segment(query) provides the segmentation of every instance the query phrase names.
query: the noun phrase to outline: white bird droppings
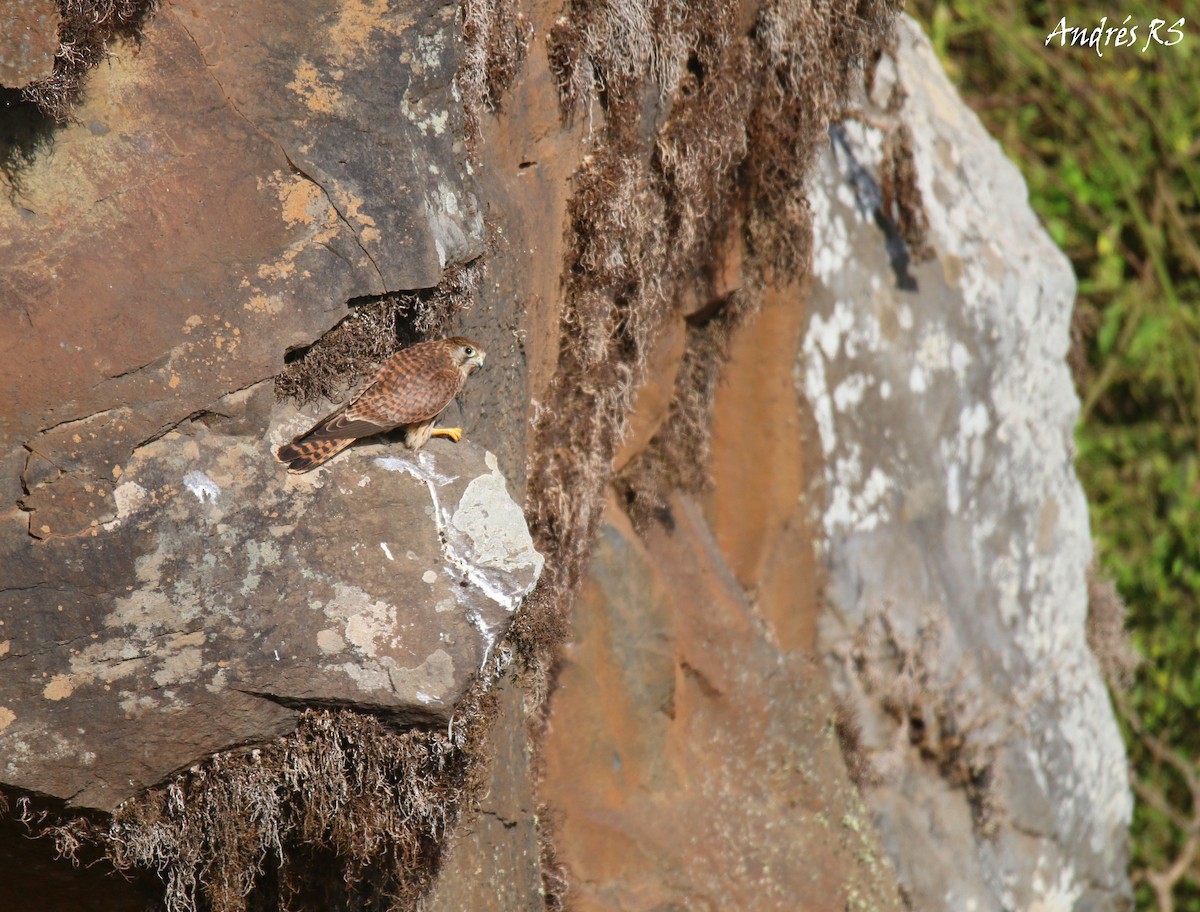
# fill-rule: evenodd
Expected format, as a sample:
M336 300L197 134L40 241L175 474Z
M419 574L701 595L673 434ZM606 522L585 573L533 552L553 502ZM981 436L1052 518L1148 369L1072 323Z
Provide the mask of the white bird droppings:
M215 503L221 492L219 487L205 472L198 470L193 470L186 473L183 479L184 484L197 498L202 503L210 500Z

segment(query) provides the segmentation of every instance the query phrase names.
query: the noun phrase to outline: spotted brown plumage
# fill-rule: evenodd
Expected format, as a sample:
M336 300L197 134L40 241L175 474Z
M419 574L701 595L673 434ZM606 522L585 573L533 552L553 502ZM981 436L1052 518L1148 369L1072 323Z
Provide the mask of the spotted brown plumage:
M291 473L303 473L321 465L357 439L403 427L405 446L417 450L433 435L458 441L462 433L461 428L435 428L434 423L441 412L461 391L468 376L483 364L486 353L473 342L460 336L443 340L421 343L399 351L383 364L371 380L349 402L320 421L313 428L278 449L278 458L287 464Z

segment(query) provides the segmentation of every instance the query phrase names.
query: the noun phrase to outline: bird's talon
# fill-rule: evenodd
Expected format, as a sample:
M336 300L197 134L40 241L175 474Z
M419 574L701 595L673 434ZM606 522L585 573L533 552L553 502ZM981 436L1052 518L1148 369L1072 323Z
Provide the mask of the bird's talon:
M431 433L430 437L443 437L457 443L461 440L463 433L462 428L435 428Z

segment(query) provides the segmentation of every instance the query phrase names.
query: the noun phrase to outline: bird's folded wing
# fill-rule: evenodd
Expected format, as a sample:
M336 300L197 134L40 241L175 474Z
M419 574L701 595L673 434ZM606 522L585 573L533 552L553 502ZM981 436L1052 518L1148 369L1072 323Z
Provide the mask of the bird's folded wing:
M461 386L462 373L456 368L398 376L385 368L373 383L366 387L341 411L330 416L306 436L310 439L365 437L404 425L419 423L433 419L451 402Z

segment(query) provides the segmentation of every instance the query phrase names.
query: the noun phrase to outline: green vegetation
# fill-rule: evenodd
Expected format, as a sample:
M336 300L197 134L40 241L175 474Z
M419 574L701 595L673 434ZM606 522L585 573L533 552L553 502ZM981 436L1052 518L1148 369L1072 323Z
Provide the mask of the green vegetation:
M952 78L1027 177L1033 206L1074 265L1079 281L1072 359L1084 406L1078 431L1078 469L1090 499L1100 575L1112 577L1128 606L1128 628L1144 660L1127 692L1118 695L1138 798L1134 821L1132 870L1139 909L1200 910L1200 486L1200 168L1200 15L1187 19L1178 45L1146 44L1152 19L1167 20L1158 33L1165 42L1175 39L1168 31L1184 13L1182 3L1103 5L920 0L915 8ZM1045 42L1065 15L1068 26L1096 27L1107 13L1111 43L1098 49ZM1134 44L1115 47L1126 14L1138 28Z

